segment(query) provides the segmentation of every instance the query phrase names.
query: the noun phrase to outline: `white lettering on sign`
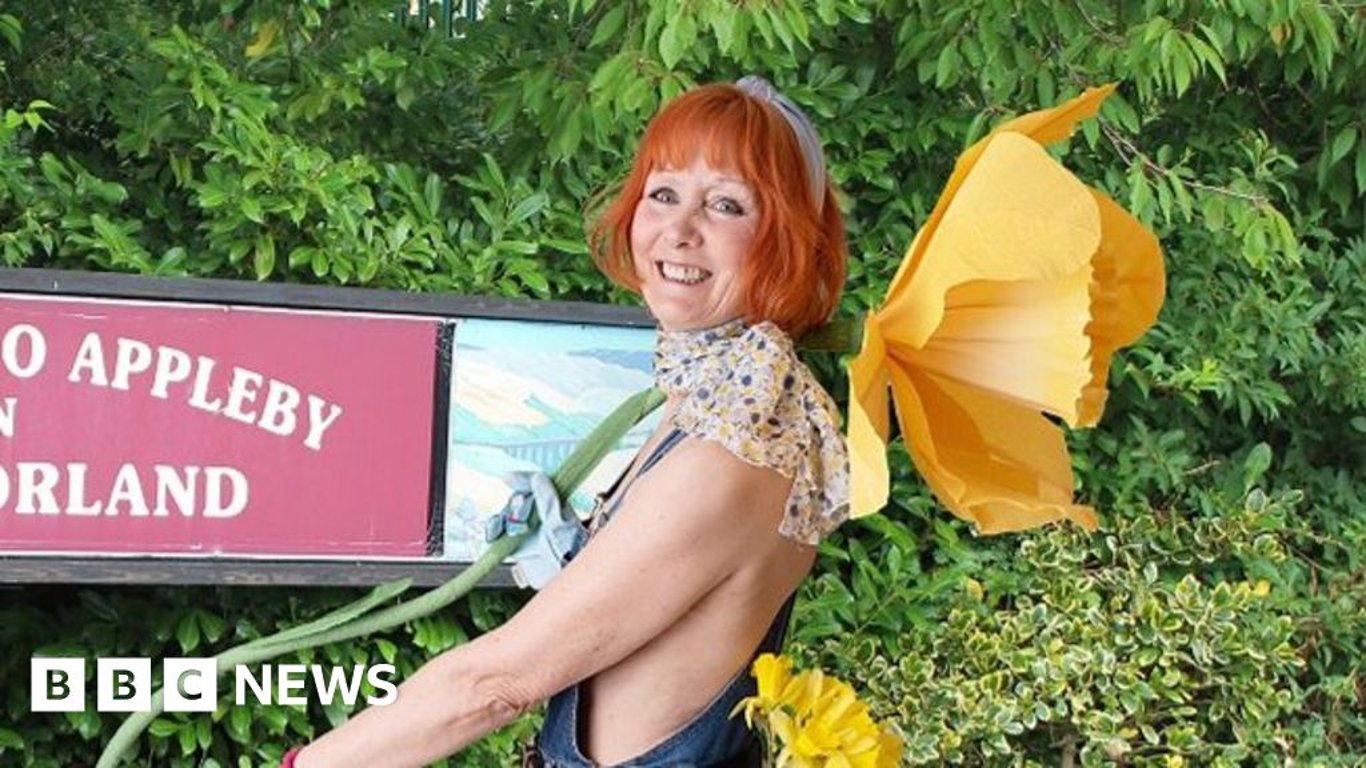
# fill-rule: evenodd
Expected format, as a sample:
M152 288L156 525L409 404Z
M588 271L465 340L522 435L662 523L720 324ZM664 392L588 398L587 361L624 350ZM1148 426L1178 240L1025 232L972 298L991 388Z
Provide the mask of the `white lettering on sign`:
M95 331L83 337L67 376L69 382L126 391L145 385L150 396L165 400L183 397L187 406L212 415L218 415L281 437L291 438L302 431L302 443L311 450L321 451L325 435L343 413L342 407L316 395L302 393L298 388L250 369L234 366L223 376L215 377L216 361L203 355L192 357L186 351L163 345L153 346L139 340L120 337L113 342L113 361L107 359L105 340ZM21 372L40 366L46 353L41 334L36 332L15 334L15 330L32 326L14 326L4 337L5 367L11 368L10 357ZM12 417L0 412L0 435L12 436ZM28 339L26 355L19 352L22 339Z
M85 494L87 465L78 463L69 463L67 467L68 473L68 496L66 508L66 514L74 516L97 516L101 514L103 507L102 502L89 503L85 502Z
M0 360L9 374L22 379L30 378L42 370L46 357L46 341L42 334L36 327L26 324L16 324L8 329L0 341Z
M168 387L173 383L180 383L186 380L192 368L189 355L181 350L170 347L160 346L158 352L156 366L150 391L151 396L163 399L168 399Z
M196 481L201 469L196 466L185 466L179 473L176 468L164 465L157 465L153 468L156 475L156 504L152 515L159 517L169 516L168 498L173 501L182 516L193 516L197 485Z
M136 466L129 464L122 464L116 474L112 489L110 493L106 509L107 514L113 516L119 514L119 504L127 504L127 514L134 517L145 517L149 514Z
M136 374L140 374L148 370L152 363L152 351L149 345L140 341L120 337L117 341L117 351L113 377L110 382L110 388L128 392L130 378Z
M59 478L59 473L55 465L37 462L20 462L17 468L19 476L17 514L31 514L35 513L53 515L58 514L59 510L54 490Z
M0 410L0 436L7 438L14 438L15 413L17 406L17 397L6 397L3 401L3 406Z
M228 393L228 400L222 412L223 416L248 425L255 424L256 412L243 409L254 401L257 393L263 381L262 374L240 368L233 368L232 378Z
M205 483L206 489L203 515L207 518L229 518L237 516L247 505L248 486L245 474L231 467L205 467Z
M104 366L101 337L96 332L90 332L83 338L68 376L68 381L75 383L81 383L83 374L88 377L90 385L103 387L108 386L108 379Z
M269 386L259 422L261 428L278 435L288 436L295 430L298 420L295 413L302 397L297 389L287 384L272 380Z
M321 449L322 434L340 417L342 410L340 406L325 401L311 394L308 399L309 403L309 421L308 434L304 441L306 446L316 451ZM326 413L322 412L324 408L328 409Z
M192 391L188 403L191 407L213 414L219 413L222 404L220 399L208 400L207 395L215 363L212 359L198 355Z
M250 490L246 475L236 468L225 466L183 466L155 465L150 476L141 475L136 464L121 464L101 498L92 498L87 464L72 462L62 466L47 462L22 461L8 467L0 465L0 512L8 507L13 494L14 514L86 516L170 517L172 508L180 517L226 519L238 516L249 504Z

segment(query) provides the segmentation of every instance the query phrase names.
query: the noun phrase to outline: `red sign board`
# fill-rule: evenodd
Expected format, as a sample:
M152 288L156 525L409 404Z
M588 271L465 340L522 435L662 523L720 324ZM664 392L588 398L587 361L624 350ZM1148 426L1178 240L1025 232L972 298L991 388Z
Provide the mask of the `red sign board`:
M357 557L420 557L427 554L432 496L433 427L440 318L267 309L217 305L54 298L0 293L0 553L63 552L230 555L282 554Z

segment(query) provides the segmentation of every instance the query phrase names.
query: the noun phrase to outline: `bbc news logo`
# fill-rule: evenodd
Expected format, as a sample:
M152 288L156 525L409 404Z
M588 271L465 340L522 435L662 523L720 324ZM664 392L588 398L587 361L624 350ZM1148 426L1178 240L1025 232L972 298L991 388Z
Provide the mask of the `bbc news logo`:
M248 665L237 665L234 670L235 705L242 706L249 703L307 705L306 691L311 683L313 695L326 706L339 699L347 705L356 705L368 682L371 692L363 697L367 705L387 705L396 701L395 668L392 664L358 665L348 668L309 664L263 665L258 670ZM151 658L97 658L95 668L96 712L143 712L152 710L153 680ZM30 695L32 712L82 712L87 708L85 658L32 657ZM165 712L213 712L218 707L219 677L214 658L167 658L162 662Z

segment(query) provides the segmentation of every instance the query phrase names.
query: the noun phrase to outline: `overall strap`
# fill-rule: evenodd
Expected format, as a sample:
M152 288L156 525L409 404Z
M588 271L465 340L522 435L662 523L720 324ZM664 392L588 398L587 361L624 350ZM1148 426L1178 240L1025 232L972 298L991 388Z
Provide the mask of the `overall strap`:
M606 508L601 511L600 518L592 521L592 527L595 529L606 523L616 512L630 486L663 458L665 454L681 441L687 435L681 429L673 428L655 447L642 463L639 469L622 491L621 495L616 497L610 508ZM599 493L599 499L603 502L617 494L618 489L630 472L629 465L605 492Z
M797 595L795 590L783 604L775 617L767 633L761 641L752 658L756 658L764 652L780 654L783 646L792 611Z

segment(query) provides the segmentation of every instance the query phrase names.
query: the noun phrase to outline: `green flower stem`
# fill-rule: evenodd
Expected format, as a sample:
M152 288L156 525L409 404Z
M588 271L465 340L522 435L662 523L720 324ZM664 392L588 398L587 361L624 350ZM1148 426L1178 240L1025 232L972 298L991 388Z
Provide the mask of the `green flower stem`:
M534 529L516 536L504 536L494 541L477 561L448 582L416 598L368 615L362 615L379 603L405 590L409 580L398 580L377 587L371 594L306 625L288 629L241 645L214 656L219 677L239 664L253 664L302 650L390 629L436 612L464 596L534 533ZM628 398L594 429L552 475L552 482L563 498L573 491L628 430L664 402L663 393L650 388ZM138 738L164 709L164 686L153 694L150 711L134 713L120 726L100 756L95 768L114 768L133 754Z
M861 350L865 315L861 313L848 317L838 317L825 324L812 329L795 343L798 348L807 351L822 351L842 354L855 353Z

